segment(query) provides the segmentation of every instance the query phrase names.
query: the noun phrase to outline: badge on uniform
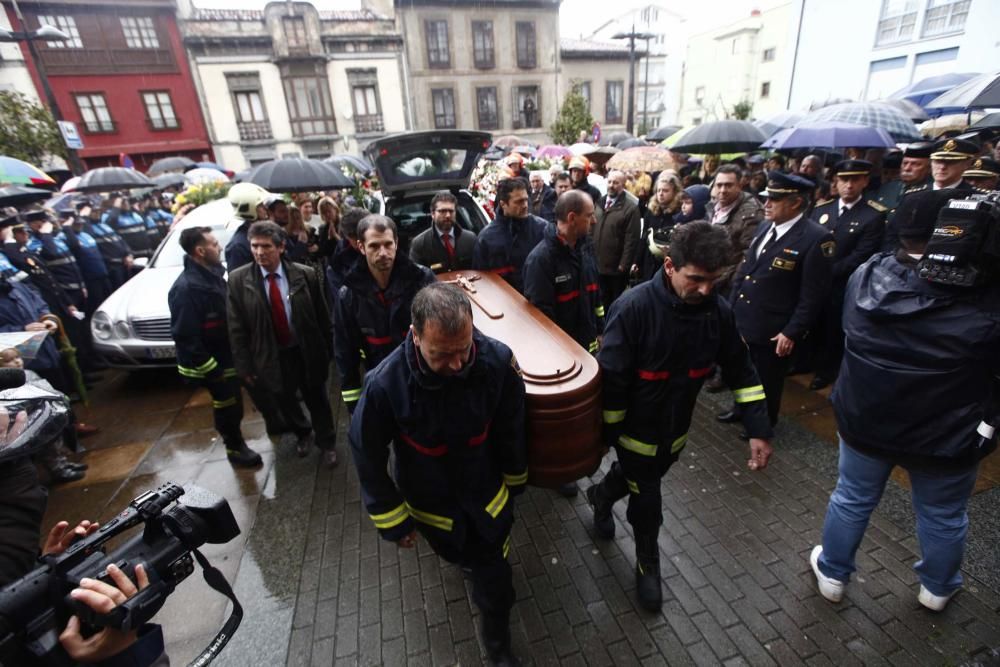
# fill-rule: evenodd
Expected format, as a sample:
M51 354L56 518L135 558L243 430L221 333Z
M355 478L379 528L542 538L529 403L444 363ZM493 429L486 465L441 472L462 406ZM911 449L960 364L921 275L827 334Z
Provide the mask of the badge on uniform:
M835 241L831 240L822 243L821 246L822 253L824 257L831 258L835 255L835 251L836 245Z
M828 222L830 215L825 213L820 216L819 221L820 224L824 224L824 225Z
M571 280L573 274L562 274L564 275L559 275L555 277L555 283L557 284Z
M772 267L785 270L794 270L797 262L795 260L791 260L780 258L775 258L772 263Z
M523 377L523 373L515 356L512 353L510 363L511 367L515 370L519 377Z

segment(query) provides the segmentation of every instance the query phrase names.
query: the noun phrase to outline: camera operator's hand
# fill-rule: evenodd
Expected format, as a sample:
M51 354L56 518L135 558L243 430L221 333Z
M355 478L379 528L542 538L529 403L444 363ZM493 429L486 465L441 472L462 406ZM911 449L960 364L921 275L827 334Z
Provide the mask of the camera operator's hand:
M57 555L62 553L75 541L93 534L99 527L99 523L82 520L76 527L70 530L68 521L60 521L50 530L42 550L42 555Z
M73 615L59 638L60 643L69 656L77 661L86 663L104 660L124 651L136 641L137 631L125 632L107 627L85 639L80 632L80 619ZM109 565L107 569L109 575L115 583L115 587L95 579L84 578L80 582L80 586L69 593L73 598L101 614L106 614L149 585L148 577L142 564L136 566L135 571L138 587L115 565Z

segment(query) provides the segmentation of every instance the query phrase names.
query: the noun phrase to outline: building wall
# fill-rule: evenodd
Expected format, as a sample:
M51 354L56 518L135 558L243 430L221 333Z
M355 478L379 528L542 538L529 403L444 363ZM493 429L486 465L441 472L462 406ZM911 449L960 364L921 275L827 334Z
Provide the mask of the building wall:
M36 104L40 104L40 96L35 87L20 47L15 43L0 43L0 91L12 91L21 93ZM5 12L0 12L0 28L7 30L12 30L11 22Z
M1000 24L1000 3L993 0L971 0L965 26L957 33L926 38L922 36L928 2L913 3L917 13L912 36L907 40L883 46L876 44L882 3L869 0L839 0L835 3L797 0L793 15L796 24L804 6L798 53L791 90L790 109L807 108L811 103L832 98L863 100L878 99L922 78L948 72L994 72L1000 65L1000 42L996 35L996 26ZM839 50L834 61L826 50L812 46L827 41L830 35L849 34L852 48Z
M582 59L563 57L561 67L559 92L560 102L576 82L590 81L591 87L591 99L590 112L594 119L601 124L602 134L625 129L628 110L627 100L628 82L628 61L620 59L615 60L599 59ZM619 81L623 83L622 114L621 120L617 122L609 122L607 115L607 85L608 81ZM638 128L639 106L636 104L636 128ZM638 72L639 63L635 65Z

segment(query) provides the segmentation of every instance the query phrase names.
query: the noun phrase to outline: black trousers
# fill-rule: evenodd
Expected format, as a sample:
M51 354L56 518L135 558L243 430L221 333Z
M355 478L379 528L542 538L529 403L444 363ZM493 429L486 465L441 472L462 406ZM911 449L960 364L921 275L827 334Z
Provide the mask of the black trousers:
M777 423L785 378L792 362L793 355L778 357L775 352L775 343L771 342L765 345L753 343L748 343L750 354L765 392L768 412L772 426Z
M109 280L112 291L116 290L124 284L129 279L130 275L124 264L119 262L120 263L108 263L107 265L109 272Z
M607 314L612 303L624 292L627 285L627 275L623 274L608 275L600 274L598 278L602 303Z
M322 450L329 450L334 448L336 440L336 430L326 386L325 368L324 376L313 385L307 383L307 375L300 349L296 346L280 349L279 354L283 385L280 392L274 395L278 410L288 430L295 433L300 438L307 436L312 430L315 434L316 445ZM299 393L309 411L310 422L303 412L299 398Z
M818 328L820 333L816 353L815 374L831 380L835 379L838 373L844 350L844 334L842 318L846 286L834 285L825 305Z
M655 534L663 523L661 480L672 465L679 457L679 452L671 452L669 447L659 446L656 455L651 457L635 453L615 444L618 461L612 464L610 471L598 485L597 494L611 505L628 495L627 519L637 534Z
M208 390L212 399L214 426L228 449L240 449L243 443L243 437L241 431L241 423L243 416L243 410L241 390L238 380L234 377L229 378L222 376L215 380L206 379L203 384Z
M39 550L41 525L46 507L48 495L47 490L40 484L34 463L27 456L17 460L0 464L0 586L4 586L27 574L34 568Z

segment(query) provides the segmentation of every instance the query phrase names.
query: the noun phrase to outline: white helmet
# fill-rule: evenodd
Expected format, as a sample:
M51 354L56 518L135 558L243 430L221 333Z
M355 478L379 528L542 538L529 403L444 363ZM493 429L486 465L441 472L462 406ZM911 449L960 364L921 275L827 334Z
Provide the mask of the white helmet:
M270 193L256 184L244 182L233 185L228 192L228 200L232 205L237 216L246 220L257 220L257 207L265 202Z

